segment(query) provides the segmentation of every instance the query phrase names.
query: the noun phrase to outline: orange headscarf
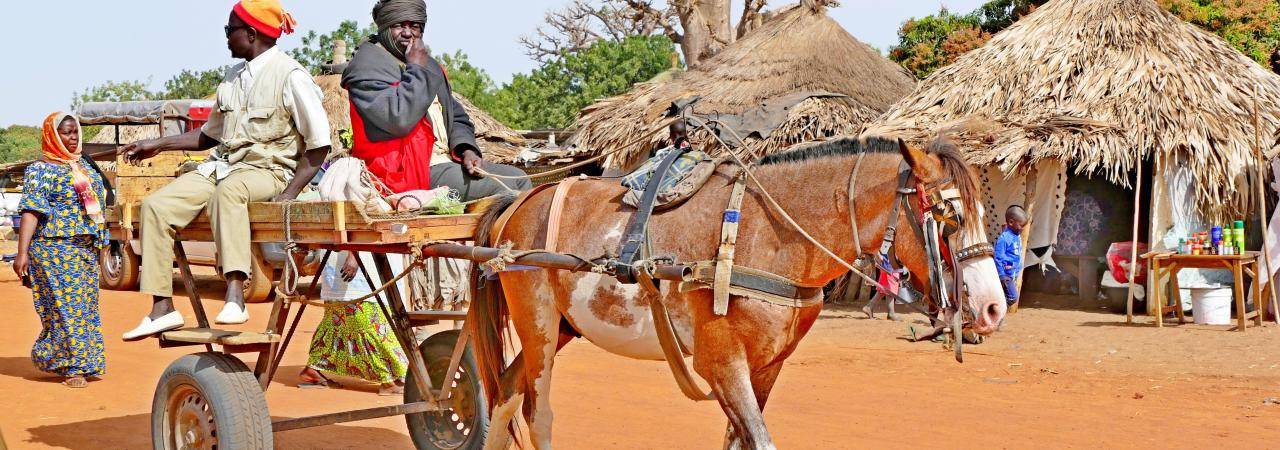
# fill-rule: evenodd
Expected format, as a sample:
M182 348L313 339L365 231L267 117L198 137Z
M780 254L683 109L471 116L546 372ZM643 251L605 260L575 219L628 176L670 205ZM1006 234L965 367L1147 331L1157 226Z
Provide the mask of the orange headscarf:
M70 118L76 121L77 128L81 129L81 137L78 141L83 149L82 129L76 117L62 112L55 112L47 117L43 124L42 139L42 150L44 158L50 162L70 166L73 186L88 216L97 224L102 225L105 221L97 195L94 191L90 178L81 164L79 153L73 153L66 148L59 135L58 128L65 119Z
M297 23L291 14L283 10L279 0L242 0L233 7L233 11L241 20L261 33L274 39L278 38L283 34L292 34Z

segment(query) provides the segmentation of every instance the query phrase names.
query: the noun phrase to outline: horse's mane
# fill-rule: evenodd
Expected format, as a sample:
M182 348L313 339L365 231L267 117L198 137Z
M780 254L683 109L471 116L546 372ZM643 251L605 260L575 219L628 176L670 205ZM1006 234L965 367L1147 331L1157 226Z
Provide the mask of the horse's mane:
M978 234L982 234L983 221L979 219L979 192L977 177L971 166L966 160L957 145L944 135L940 135L928 145L928 152L940 159L947 173L953 181L955 187L959 190L964 210L965 226L969 231Z
M869 136L864 138L848 137L840 138L814 144L801 146L784 152L773 154L759 160L757 165L762 166L793 164L824 158L856 155L866 153L900 153L899 145L896 138ZM977 220L979 209L979 189L976 175L965 159L958 146L945 136L940 136L927 145L927 152L939 158L945 171L960 192L964 207L964 216L971 219L966 221L966 227L972 227L970 231L981 232L981 221Z
M863 153L899 153L898 142L894 139L873 136L865 138L845 137L808 145L804 145L790 150L766 156L758 161L758 166L763 166L798 163L816 159L853 155Z

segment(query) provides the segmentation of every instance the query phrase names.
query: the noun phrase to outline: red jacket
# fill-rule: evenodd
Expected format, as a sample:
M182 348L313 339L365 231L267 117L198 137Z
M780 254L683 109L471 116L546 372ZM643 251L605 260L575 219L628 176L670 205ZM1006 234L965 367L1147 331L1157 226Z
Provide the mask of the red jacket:
M412 131L404 137L378 142L373 142L368 138L363 120L354 104L350 107L353 137L352 155L364 161L369 171L387 186L394 194L415 190L430 190L430 166L433 149L436 139L429 117L424 117Z

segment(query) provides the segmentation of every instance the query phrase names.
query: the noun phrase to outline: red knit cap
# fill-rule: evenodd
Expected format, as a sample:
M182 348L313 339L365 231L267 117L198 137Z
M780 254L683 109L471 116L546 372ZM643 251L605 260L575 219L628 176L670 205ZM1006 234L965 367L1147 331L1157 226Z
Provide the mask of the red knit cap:
M291 15L283 10L279 0L242 0L233 7L233 11L241 20L261 33L274 39L279 38L282 34L293 34L296 22Z

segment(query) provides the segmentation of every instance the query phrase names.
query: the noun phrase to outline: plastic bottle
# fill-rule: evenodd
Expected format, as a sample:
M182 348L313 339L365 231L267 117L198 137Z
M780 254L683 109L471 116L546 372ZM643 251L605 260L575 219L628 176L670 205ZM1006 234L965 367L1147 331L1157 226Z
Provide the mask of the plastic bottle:
M1243 220L1238 220L1234 222L1234 235L1237 247L1240 249L1240 253L1243 254L1245 250L1245 234L1246 236L1245 224Z

